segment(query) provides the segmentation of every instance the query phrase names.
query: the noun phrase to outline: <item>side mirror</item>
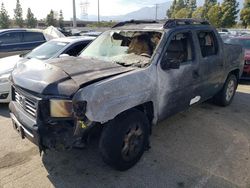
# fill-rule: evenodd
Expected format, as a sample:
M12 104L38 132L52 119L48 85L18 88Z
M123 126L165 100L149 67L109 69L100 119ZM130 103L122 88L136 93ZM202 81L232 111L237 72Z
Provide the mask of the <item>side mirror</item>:
M173 58L173 59L168 58L166 54L166 57L165 55L162 61L161 66L163 70L174 69L178 69L180 68L181 60Z
M171 60L170 64L170 68L173 69L179 69L180 67L181 61L177 59L173 59L175 60Z
M67 54L61 54L59 57L59 58L68 57L70 56Z

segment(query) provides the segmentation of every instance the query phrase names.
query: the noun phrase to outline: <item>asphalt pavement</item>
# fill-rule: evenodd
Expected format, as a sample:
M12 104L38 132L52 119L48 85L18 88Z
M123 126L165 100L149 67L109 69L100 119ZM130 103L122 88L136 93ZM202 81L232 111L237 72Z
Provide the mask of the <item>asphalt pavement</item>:
M58 152L49 152L40 156L37 148L26 139L22 140L12 127L7 105L0 105L0 188L23 188L34 187L39 188L56 187L60 188L73 187L82 187L135 188L145 187L184 188L224 188L239 187L250 188L250 81L245 81L240 84L233 103L228 107L219 107L209 103L204 103L193 107L166 120L153 128L153 133L151 137L151 149L145 153L137 165L127 171L123 172L115 171L102 162L100 154L98 151L98 140L94 141L89 147L83 150L74 150L62 153Z

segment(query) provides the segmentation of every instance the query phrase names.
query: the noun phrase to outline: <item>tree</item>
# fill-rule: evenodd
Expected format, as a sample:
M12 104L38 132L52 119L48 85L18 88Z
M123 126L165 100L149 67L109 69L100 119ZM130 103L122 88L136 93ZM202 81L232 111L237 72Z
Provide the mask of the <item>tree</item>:
M59 17L59 23L58 23L60 28L64 28L64 19L62 10L60 10Z
M221 27L221 22L222 12L220 4L216 4L212 6L209 10L207 14L208 19L211 24L216 27L219 28Z
M208 16L207 15L210 8L217 3L217 0L205 0L203 7L203 13L202 17L208 19Z
M47 26L52 26L50 25L54 26L57 26L57 20L55 18L54 12L52 9L49 14L48 14L46 18L46 22Z
M19 26L19 27L23 27L24 23L23 18L23 14L20 2L21 1L17 0L16 4L16 8L14 10L14 14L15 24Z
M30 28L35 28L37 25L37 20L34 16L34 15L31 10L32 9L28 8L27 13L27 27Z
M233 27L236 23L237 16L239 12L238 8L239 4L237 1L238 0L224 0L221 7L222 11L222 16L221 20L222 24L222 27Z
M243 9L241 10L240 14L240 18L242 22L242 24L246 29L250 24L250 0L245 0Z
M175 18L175 14L182 9L186 7L186 2L185 4L184 0L174 0L170 8L167 12L168 19L169 18Z
M190 10L191 8L191 12L194 12L197 8L197 4L196 0L190 0L188 6Z
M186 2L186 6L188 9L189 13L188 18L191 18L193 13L197 8L197 5L196 0L187 0Z
M0 19L0 26L2 29L7 28L9 28L10 25L10 21L8 13L6 9L5 8L4 3L1 4Z
M198 7L192 14L192 18L203 19L204 17L204 7Z
M190 10L187 8L183 8L179 10L179 11L175 13L174 17L177 18L189 18L190 14Z
M177 12L183 8L187 7L186 6L185 2L183 1L185 0L177 0L176 3L175 8L175 12Z
M173 0L173 2L169 9L167 11L167 17L169 18L173 18L176 4L176 0Z

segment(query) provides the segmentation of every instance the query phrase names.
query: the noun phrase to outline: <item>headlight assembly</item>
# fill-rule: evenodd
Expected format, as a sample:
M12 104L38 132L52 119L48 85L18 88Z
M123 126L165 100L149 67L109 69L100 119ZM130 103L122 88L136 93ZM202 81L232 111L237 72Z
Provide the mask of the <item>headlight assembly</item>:
M4 74L0 75L0 84L9 82L9 79L10 73L6 73L8 74Z
M59 118L63 118L72 117L73 113L73 108L72 101L70 100L63 100L55 99L51 99L50 102L50 116L52 117Z

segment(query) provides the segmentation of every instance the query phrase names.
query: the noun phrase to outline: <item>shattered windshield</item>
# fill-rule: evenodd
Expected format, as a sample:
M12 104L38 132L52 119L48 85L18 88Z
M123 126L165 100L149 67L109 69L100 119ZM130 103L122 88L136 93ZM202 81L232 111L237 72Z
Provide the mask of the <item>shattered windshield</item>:
M82 52L80 56L85 57L95 58L101 60L112 62L119 64L123 66L130 66L145 67L150 64L150 60L153 53L161 38L162 34L159 32L132 31L131 31L109 31L104 33L100 36L94 41Z

